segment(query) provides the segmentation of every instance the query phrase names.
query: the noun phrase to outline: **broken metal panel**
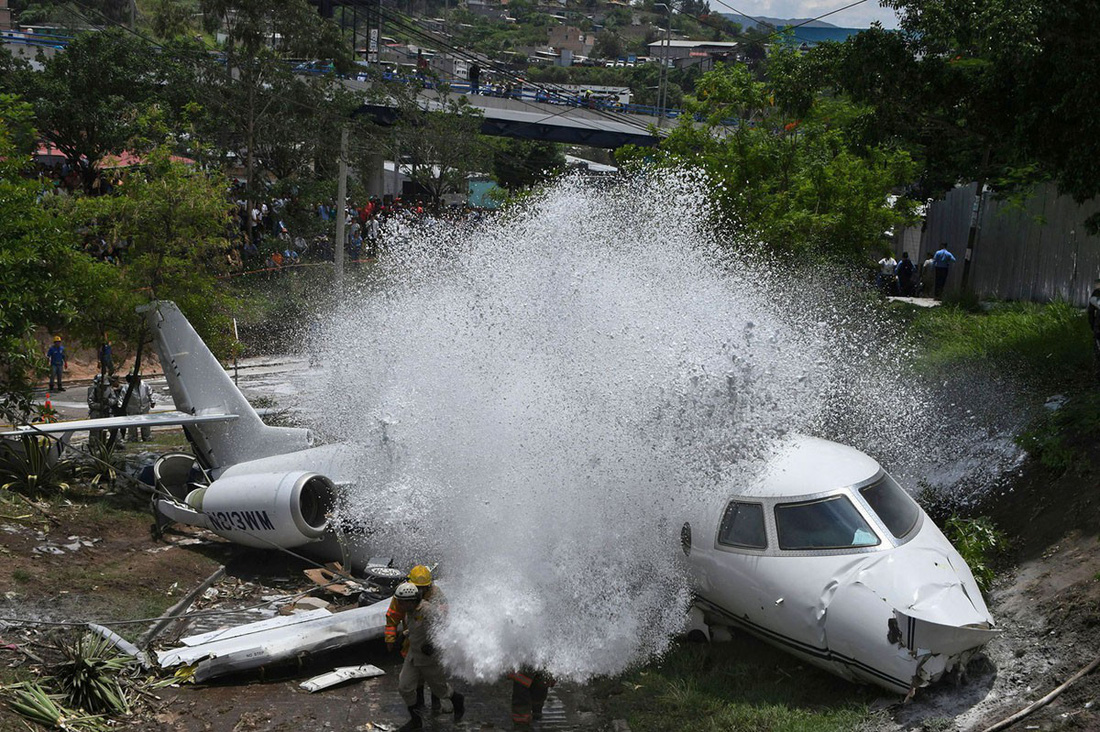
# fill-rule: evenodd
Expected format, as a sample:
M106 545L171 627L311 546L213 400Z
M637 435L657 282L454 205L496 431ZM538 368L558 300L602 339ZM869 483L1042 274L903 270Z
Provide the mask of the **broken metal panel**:
M299 684L300 688L312 693L334 686L349 680L368 678L384 675L385 671L371 664L364 664L359 666L339 667L327 673L319 675Z
M199 682L230 673L248 670L297 657L304 653L317 653L381 637L385 626L385 615L390 603L386 600L366 607L353 609L289 626L270 628L196 646L173 649L157 655L161 668L197 663L194 679Z
M136 659L143 669L151 668L152 664L148 655L136 646L104 626L88 622L87 627L93 632L112 643L114 647L123 653Z
M181 638L180 642L189 647L199 646L217 641L222 641L250 634L293 625L332 615L328 609L316 609L287 616L277 616L250 624L226 628Z

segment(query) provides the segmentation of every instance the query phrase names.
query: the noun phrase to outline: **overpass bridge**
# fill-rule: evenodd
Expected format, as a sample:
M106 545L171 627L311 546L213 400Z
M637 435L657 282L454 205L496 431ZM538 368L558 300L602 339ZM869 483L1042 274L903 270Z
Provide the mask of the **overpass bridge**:
M465 82L456 82L445 95L435 89L426 88L419 96L422 109L428 111L442 109L446 101L464 98L483 115L482 134L613 149L626 145L653 146L661 140L658 128L661 118L657 114L627 113L573 103L561 96L551 97L540 90L538 94L553 101L536 101L533 93L521 91L510 96L497 96L464 93L469 89ZM365 102L359 111L382 125L393 124L397 114L394 108L378 102ZM373 87L371 82L345 78L343 83L351 89L366 93Z

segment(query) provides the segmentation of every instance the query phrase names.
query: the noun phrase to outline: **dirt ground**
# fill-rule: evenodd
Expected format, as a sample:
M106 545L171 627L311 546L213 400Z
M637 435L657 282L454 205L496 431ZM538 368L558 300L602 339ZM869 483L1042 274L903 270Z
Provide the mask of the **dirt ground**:
M15 621L120 620L138 618L143 621L113 628L133 640L157 617L224 564L227 575L197 601L194 610L228 613L169 627L157 645L169 648L180 636L263 616L240 610L311 588L298 562L276 553L243 550L205 532L184 527L154 539L145 506L126 488L106 492L75 489L43 510L16 503L0 505L0 550L7 570L0 573L0 679L10 681L33 677L37 657L49 660L55 629ZM921 691L913 702L879 709L867 727L876 730L981 730L1041 697L1100 655L1100 542L1091 524L1096 486L1088 477L1047 483L1046 490L1059 490L1061 499L1034 503L1040 481L1020 482L1016 511L1033 503L1044 518L1034 522L1035 532L1016 542L1015 564L1001 573L988 600L1003 633L970 668L966 680ZM387 654L381 642L375 642L216 683L162 688L145 699L118 729L212 731L325 729L342 730L393 730L408 717L395 687L400 658ZM1100 674L1087 677L1013 729L1100 730ZM591 689L561 686L552 695L541 730L611 730L613 726ZM509 683L457 684L471 699L466 721L456 726L449 714L432 718L429 729L509 729ZM298 687L300 681L338 666L373 663L387 674L309 695ZM23 729L21 719L0 709L0 730ZM1084 526L1047 542L1059 522ZM352 602L329 597L338 605Z

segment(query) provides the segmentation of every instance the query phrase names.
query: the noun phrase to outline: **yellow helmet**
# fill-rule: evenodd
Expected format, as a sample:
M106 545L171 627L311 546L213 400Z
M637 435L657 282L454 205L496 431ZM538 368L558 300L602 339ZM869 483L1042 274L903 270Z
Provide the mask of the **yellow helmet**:
M53 339L54 342L61 342L62 340L61 336L59 335L55 335Z
M408 576L408 581L419 587L427 587L432 585L432 575L431 570L426 566L420 565L413 567Z

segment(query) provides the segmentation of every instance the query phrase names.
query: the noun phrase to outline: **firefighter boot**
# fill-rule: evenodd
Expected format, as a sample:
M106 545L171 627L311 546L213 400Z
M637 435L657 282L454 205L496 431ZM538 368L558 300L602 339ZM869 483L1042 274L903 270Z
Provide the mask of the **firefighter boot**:
M415 707L408 707L411 719L399 728L398 732L409 732L422 729L423 725L422 719L419 713Z
M456 723L462 720L465 710L465 696L457 692L453 692L451 698L450 697L454 710L454 720Z

